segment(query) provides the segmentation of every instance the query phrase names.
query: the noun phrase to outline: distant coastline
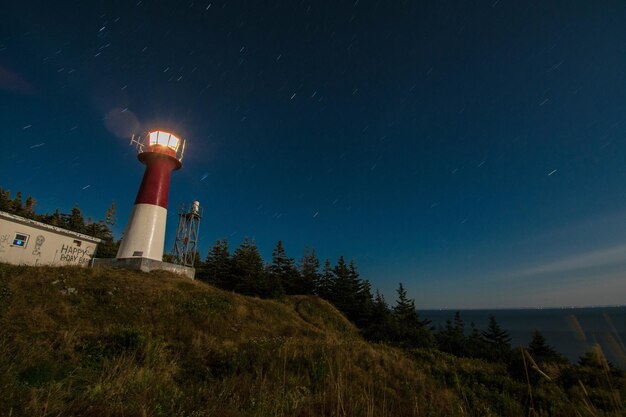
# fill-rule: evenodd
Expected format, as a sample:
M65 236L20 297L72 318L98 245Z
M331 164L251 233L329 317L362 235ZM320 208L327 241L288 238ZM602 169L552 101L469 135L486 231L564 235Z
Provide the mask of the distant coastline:
M420 310L420 314L431 321L434 328L445 327L447 320L452 320L455 312L459 311L467 333L472 322L481 330L486 327L489 315L494 315L502 327L510 333L514 347L527 345L534 331L539 330L553 346L573 363L587 350L596 343L601 346L607 358L622 369L626 369L626 350L623 345L626 340L626 305L614 306L568 307L469 309L428 309Z
M497 311L502 310L506 311L511 310L552 310L575 309L583 309L606 308L625 308L626 304L620 305L614 305L611 304L607 305L578 306L558 306L536 307L496 307L490 308L486 307L476 308L469 307L455 308L444 307L440 308L433 308L421 309L420 311L425 313L431 311L449 311L453 312L458 311Z

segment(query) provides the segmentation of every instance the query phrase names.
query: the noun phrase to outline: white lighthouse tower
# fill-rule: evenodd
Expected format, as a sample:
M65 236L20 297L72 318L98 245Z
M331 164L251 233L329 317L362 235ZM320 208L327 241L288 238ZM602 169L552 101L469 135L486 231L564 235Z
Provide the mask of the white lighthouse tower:
M171 172L181 168L185 147L185 141L171 133L157 130L148 132L145 136L132 136L131 145L135 145L138 150L138 158L146 167L116 258L94 258L90 264L94 267L106 267L123 268L148 272L155 270L165 270L181 274L193 279L195 275L195 269L191 266L162 262L163 256L169 191Z
M164 245L169 189L171 172L181 168L185 145L185 141L170 133L161 131L151 131L144 137L133 137L130 144L135 144L139 151L138 158L146 167L142 181L116 257L117 259L140 258L162 261Z

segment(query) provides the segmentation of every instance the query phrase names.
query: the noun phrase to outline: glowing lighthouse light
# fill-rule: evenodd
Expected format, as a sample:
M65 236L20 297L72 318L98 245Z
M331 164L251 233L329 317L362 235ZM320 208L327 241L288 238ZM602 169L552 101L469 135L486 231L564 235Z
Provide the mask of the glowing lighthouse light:
M159 131L149 133L149 146L156 145L160 145L168 147L176 151L178 148L180 141L180 139L170 133Z
M171 133L162 131L152 131L143 137L133 137L130 142L138 147L138 158L146 167L142 181L119 249L116 257L120 259L133 258L146 258L161 261L163 256L169 189L171 172L181 168L185 145L185 141Z

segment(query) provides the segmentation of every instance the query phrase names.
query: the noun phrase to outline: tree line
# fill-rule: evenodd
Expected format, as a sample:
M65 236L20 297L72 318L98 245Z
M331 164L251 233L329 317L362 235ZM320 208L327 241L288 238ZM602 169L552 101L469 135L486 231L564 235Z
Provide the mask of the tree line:
M116 206L113 200L103 219L99 220L95 220L91 217L84 218L84 216L78 205L75 203L69 213L63 213L57 208L51 213L37 214L36 209L37 201L30 195L24 199L22 193L18 191L12 196L10 191L0 187L0 210L9 213L76 232L99 238L104 241L98 245L98 257L106 258L115 257L119 246L119 241L115 240L112 228L117 223L116 214Z
M197 263L197 278L214 286L246 295L267 298L279 298L286 295L316 295L330 302L357 326L362 336L371 341L395 346L411 351L415 348L436 350L459 357L472 358L504 365L511 376L519 381L535 385L544 377L549 378L541 369L557 367L560 371L559 382L566 390L576 386L582 381L589 387L602 387L606 371L619 376L620 371L603 356L598 345L579 359L577 366L572 364L549 343L537 329L526 346L513 347L510 333L502 328L494 316L489 315L487 327L481 331L472 321L468 327L458 311L442 326L436 327L427 319L420 317L414 299L410 298L401 282L398 286L393 306L389 304L379 291L372 292L371 284L360 276L356 263L341 256L333 266L329 260L320 262L314 249L306 247L302 257L298 262L286 254L282 241L278 241L273 251L271 263L265 264L255 243L246 238L231 254L227 240L218 240L209 250L206 259Z
M506 361L511 353L511 338L505 330L501 329L494 316L490 316L488 328L482 332L472 322L468 333L459 312L455 313L453 320L449 320L445 327L435 328L429 320L421 318L414 301L408 296L403 284L399 282L395 303L391 307L379 291L373 293L370 282L360 276L356 263L341 256L333 266L329 260L321 262L312 248L305 248L303 256L298 262L286 254L282 241L278 241L272 253L271 263L265 264L254 241L244 238L243 242L231 253L227 240L218 240L209 250L206 259L196 265L198 279L223 289L251 296L266 298L279 298L285 295L316 295L330 302L358 327L363 336L368 340L385 343L405 348L435 348L457 356L478 358L494 361Z

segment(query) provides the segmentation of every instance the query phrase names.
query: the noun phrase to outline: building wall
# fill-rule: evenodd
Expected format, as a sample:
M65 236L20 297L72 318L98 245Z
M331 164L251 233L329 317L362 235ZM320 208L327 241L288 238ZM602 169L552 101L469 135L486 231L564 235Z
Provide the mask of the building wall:
M46 225L16 216L10 216L0 213L0 262L21 265L70 265L87 266L96 252L98 239ZM17 235L27 235L27 240L20 242Z

